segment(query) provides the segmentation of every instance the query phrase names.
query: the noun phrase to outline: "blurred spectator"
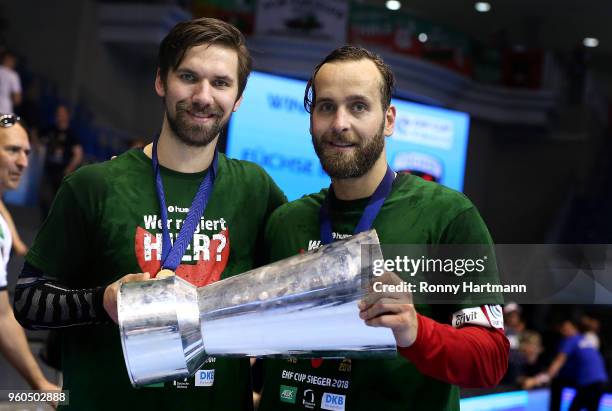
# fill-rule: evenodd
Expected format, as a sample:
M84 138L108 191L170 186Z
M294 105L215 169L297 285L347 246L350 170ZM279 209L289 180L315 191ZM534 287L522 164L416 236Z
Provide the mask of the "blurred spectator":
M585 339L588 339L595 349L600 349L600 344L599 335L600 324L599 320L586 314L581 317L581 323L580 321L581 329L585 332L583 332Z
M519 342L519 351L524 361L521 369L518 374L519 374L517 381L521 386L528 377L534 376L541 372L545 369L541 356L543 349L542 340L540 334L534 331L529 330L525 330L521 335Z
M82 146L77 136L70 127L70 112L67 106L63 105L59 105L56 110L55 121L55 125L45 130L41 133L40 140L45 150L45 156L43 172L40 188L40 198L41 218L46 218L48 212L52 201L64 177L75 170L81 164L83 157L83 151Z
M40 102L42 98L41 91L41 84L40 80L35 78L27 85L24 84L24 90L22 102L17 111L20 117L24 120L28 127L30 137L33 144L39 144L39 137L43 122L41 113L42 111Z
M40 390L56 391L60 388L46 379L31 352L23 329L17 322L10 304L7 288L7 265L12 244L11 230L0 213L0 330L0 351L6 358L25 379L33 389ZM19 124L16 116L0 114L0 195L6 191L17 188L21 177L28 164L28 154L31 149L25 129Z
M10 114L14 112L14 107L21 104L22 96L21 82L19 76L15 70L17 63L17 58L11 51L5 51L0 57L0 113Z
M600 399L603 394L608 379L603 358L591 339L580 333L578 327L578 322L572 319L567 319L562 322L559 330L563 338L556 356L546 371L538 374L534 377L527 378L523 384L526 389L549 383L553 378L558 379L551 388L551 410L559 410L560 389L569 383L576 387L576 394L568 411L578 411L584 409L594 411L598 409Z
M508 360L508 368L503 378L501 383L505 385L514 385L519 377L525 361L519 350L519 340L521 333L525 330L525 325L521 317L521 308L516 302L510 302L505 305L503 310L504 314L504 319L505 333L510 345L510 348Z
M519 343L520 335L525 329L525 324L521 317L521 306L514 302L510 302L504 306L504 317L505 333L510 343L510 350L519 350Z
M508 369L502 381L503 384L519 386L525 378L533 375L542 370L542 365L537 363L542 350L541 338L539 334L533 331L526 330L525 323L521 317L522 307L514 302L510 302L504 306L504 316L505 332L510 344L509 361Z

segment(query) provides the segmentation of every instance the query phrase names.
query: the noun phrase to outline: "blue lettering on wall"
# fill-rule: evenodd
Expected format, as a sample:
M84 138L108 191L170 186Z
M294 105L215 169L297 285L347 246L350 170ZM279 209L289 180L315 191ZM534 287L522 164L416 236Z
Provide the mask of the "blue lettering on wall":
M282 110L284 111L301 113L305 115L308 115L303 106L303 101L298 100L292 97L273 94L268 94L267 99L269 107L276 110Z
M314 175L315 173L319 175L326 175L318 161L315 162L312 158L292 156L287 153L273 152L264 151L262 148L257 147L255 148L244 148L241 152L240 158L245 160L254 162L267 169L277 171L281 170L299 174Z

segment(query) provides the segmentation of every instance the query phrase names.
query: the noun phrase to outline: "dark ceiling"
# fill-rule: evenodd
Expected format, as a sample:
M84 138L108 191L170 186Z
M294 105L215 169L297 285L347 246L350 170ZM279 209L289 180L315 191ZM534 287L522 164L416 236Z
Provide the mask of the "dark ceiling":
M461 31L480 41L487 42L498 32L505 30L507 37L511 42L530 46L541 46L548 49L564 52L571 51L577 44L581 44L584 37L597 37L600 43L598 48L592 50L593 55L602 58L612 58L612 1L608 0L490 0L491 10L486 13L478 13L474 7L475 1L465 0L401 0L402 6L400 11ZM385 0L362 0L363 3L375 4L384 7Z

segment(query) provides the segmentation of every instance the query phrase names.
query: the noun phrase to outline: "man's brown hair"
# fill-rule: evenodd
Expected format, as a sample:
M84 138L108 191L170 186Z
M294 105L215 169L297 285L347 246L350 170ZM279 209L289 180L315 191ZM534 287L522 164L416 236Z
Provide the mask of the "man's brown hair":
M316 92L314 82L316 76L323 64L340 61L357 61L363 59L367 59L371 61L375 64L382 76L381 87L381 102L384 111L390 106L390 104L395 82L394 75L391 69L383 60L379 55L359 46L345 45L334 50L329 54L314 68L313 73L307 84L304 97L304 108L310 114L316 101Z
M236 27L226 22L213 18L204 17L179 23L177 23L161 42L158 57L158 64L161 80L165 84L169 70L177 70L186 52L192 47L204 44L213 44L222 46L235 50L238 56L238 98L242 95L252 68L252 59L246 45L245 37Z

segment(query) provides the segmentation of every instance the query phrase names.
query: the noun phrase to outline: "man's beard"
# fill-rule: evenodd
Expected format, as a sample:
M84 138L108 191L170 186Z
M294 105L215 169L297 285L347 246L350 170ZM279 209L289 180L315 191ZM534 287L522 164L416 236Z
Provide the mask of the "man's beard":
M337 151L333 153L326 153L325 141L355 143L342 135L321 136L318 140L312 133L312 139L313 145L323 168L330 177L340 179L361 177L369 171L380 156L384 147L384 119L379 129L375 136L367 140L361 145L356 145L351 152L345 152Z
M224 111L219 107L215 106L201 107L196 104L190 104L180 100L176 105L175 114L173 118L167 108L166 114L170 128L180 141L189 146L196 147L201 147L206 146L214 140L228 121L223 121ZM190 115L187 111L203 115L214 115L214 121L206 125L194 123L190 120Z

